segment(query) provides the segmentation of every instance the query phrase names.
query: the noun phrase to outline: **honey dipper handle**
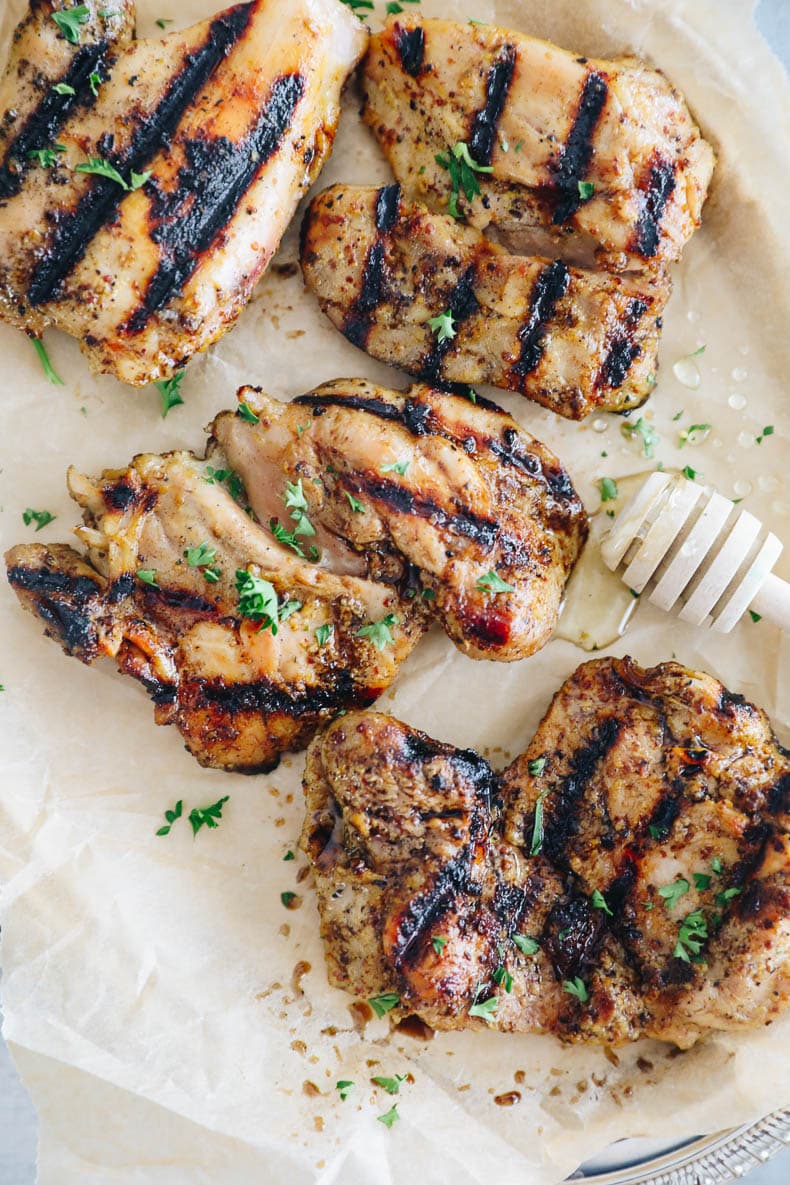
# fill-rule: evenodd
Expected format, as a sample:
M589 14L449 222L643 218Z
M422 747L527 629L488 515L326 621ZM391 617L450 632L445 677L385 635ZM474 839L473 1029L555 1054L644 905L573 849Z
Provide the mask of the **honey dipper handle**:
M768 575L758 593L751 602L751 609L767 620L779 626L782 630L790 632L790 584L772 573Z

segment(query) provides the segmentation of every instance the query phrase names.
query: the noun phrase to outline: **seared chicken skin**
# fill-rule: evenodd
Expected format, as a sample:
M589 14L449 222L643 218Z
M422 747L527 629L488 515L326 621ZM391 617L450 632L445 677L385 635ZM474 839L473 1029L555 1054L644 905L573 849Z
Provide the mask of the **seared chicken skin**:
M79 339L92 368L138 386L169 376L233 325L277 247L301 197L317 175L332 147L342 85L365 49L368 34L340 0L259 0L238 4L189 29L158 39L130 41L134 10L132 0L89 0L81 7L64 0L36 0L16 33L0 92L0 317L38 337L51 324ZM63 31L54 18L72 22Z
M683 100L660 72L631 57L610 61L583 58L524 34L486 24L462 24L403 13L389 19L381 32L372 37L363 72L364 116L392 165L396 178L413 195L445 213L452 191L450 167L459 174L461 185L456 187L457 212L478 228L495 226L508 236L538 226L556 235L581 235L597 244L601 263L610 268L653 266L676 260L699 223L714 163L712 148L703 140ZM472 163L461 176L461 160L449 161L453 148L465 143Z
M89 549L85 558L68 546L20 545L7 553L8 577L20 600L45 623L47 633L87 664L102 655L115 658L120 670L139 679L154 701L157 724L175 723L200 764L250 773L273 768L282 752L303 747L320 723L345 708L370 704L390 683L427 623L422 602L401 600L395 587L329 571L276 544L208 469L188 453L137 457L125 471L106 471L97 482L69 471L70 493L85 510L86 525L76 532Z
M646 1035L687 1047L707 1033L766 1024L786 1006L790 990L790 754L776 742L765 714L709 677L670 662L645 671L630 660L601 659L582 666L560 689L526 753L499 776L476 754L440 744L395 720L373 713L352 714L336 721L310 744L305 775L307 814L301 841L315 872L331 982L363 996L395 992L400 1012L413 1012L438 1029L490 1026L505 1031L552 1032L564 1040L622 1042Z
M488 383L522 393L567 418L580 419L594 411L625 411L641 404L654 386L662 315L671 287L667 274L618 276L570 267L560 260L509 255L478 231L402 197L398 184L378 189L335 186L315 197L305 217L302 239L302 267L307 284L332 322L355 344L373 356L439 385Z
M316 544L347 545L346 568L406 586L469 657L511 661L528 656L545 644L554 630L566 582L586 538L587 524L583 506L558 458L494 404L450 395L419 384L397 393L358 379L328 383L286 405L252 388L242 388L238 396L259 422L228 412L216 418L212 431L230 465L241 475L257 518L278 533L289 526L281 498L284 478L302 481L309 519L319 533ZM304 539L295 538L291 544L304 551Z

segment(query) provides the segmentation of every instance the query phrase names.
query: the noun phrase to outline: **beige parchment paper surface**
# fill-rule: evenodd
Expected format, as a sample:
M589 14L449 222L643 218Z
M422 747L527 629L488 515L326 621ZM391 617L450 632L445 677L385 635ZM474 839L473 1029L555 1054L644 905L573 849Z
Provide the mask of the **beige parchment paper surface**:
M355 1032L345 995L327 986L314 899L302 856L282 862L300 832L302 758L289 758L270 776L246 778L203 770L185 753L175 730L156 729L146 695L107 664L90 670L65 657L19 609L3 580L0 586L0 670L2 947L4 1030L42 1119L40 1178L43 1185L184 1185L436 1183L550 1185L611 1140L631 1134L674 1137L735 1125L790 1102L790 1017L756 1033L717 1037L678 1057L654 1042L618 1051L616 1065L601 1049L564 1048L550 1038L444 1033L428 1043L389 1033L384 1019ZM562 422L524 400L488 391L560 453L591 510L598 506L595 479L637 472L660 459L666 466L690 464L727 495L737 497L790 544L790 411L788 407L788 89L781 69L758 36L746 0L598 0L423 0L426 13L499 21L589 54L641 53L663 68L684 93L720 158L703 228L686 250L667 317L658 386L644 413L662 438L650 464L622 437L617 417L603 417L604 429ZM21 524L24 507L48 508L59 517L35 538L64 539L78 518L64 491L64 472L70 462L89 472L125 463L136 451L203 446L203 426L248 380L285 399L331 377L360 375L400 387L404 376L366 358L334 332L302 289L301 278L269 272L235 330L187 369L183 405L161 420L157 394L90 377L74 341L51 333L47 344L67 387L47 385L25 338L0 325L0 532L3 548L33 534ZM557 685L587 656L559 640L520 664L472 663L437 633L423 641L380 706L442 739L478 748L499 766L525 745ZM708 670L766 707L786 744L790 738L790 663L787 637L748 619L726 638L691 629L644 606L612 652L650 663L673 657ZM379 183L389 174L349 95L335 153L320 182ZM184 820L165 838L155 837L164 810L181 797L187 810L229 795L221 827L193 838ZM210 0L139 0L139 32L153 35L157 16L184 24L217 8ZM394 1101L368 1084L371 1075L410 1074L399 1101L400 1121L389 1131L375 1119ZM672 363L704 344L699 390L689 392L673 376ZM703 445L677 450L678 429L703 421L713 427ZM0 39L7 44L22 0L0 5ZM521 1103L509 1108L494 1105L493 1096L513 1089L522 1070ZM295 226L280 247L279 264L296 259ZM339 1078L358 1084L344 1104L333 1086ZM299 892L301 908L283 909L283 890ZM292 975L298 961L311 964L297 986ZM768 423L775 435L754 442ZM778 571L790 578L787 554Z

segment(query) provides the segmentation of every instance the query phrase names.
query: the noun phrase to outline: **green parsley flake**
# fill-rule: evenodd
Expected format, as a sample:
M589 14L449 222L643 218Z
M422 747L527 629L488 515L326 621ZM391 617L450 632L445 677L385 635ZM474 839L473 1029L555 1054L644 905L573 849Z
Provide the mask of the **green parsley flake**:
M37 532L50 523L55 520L56 516L45 510L40 511L28 507L23 513L22 517L25 525L31 525L34 521L36 524L35 531Z
M155 569L149 569L139 568L136 573L137 579L142 583L150 586L154 588L159 588L156 578L157 574Z
M405 475L409 467L410 463L409 461L400 461L382 466L381 473L394 472L400 475Z
M72 96L76 95L76 91L74 87L66 83L61 82L54 85L53 90L58 94L66 96Z
M92 72L89 76L89 86L94 97L98 97L98 88L103 80L101 76L98 72Z
M762 615L750 609L749 614L753 623L756 623L762 620Z
M66 151L66 146L59 143L55 143L47 147L36 149L31 149L27 154L28 159L35 161L39 167L46 169L54 167L57 163L59 154Z
M159 18L154 22L160 29L165 30L168 25L174 23L172 18Z
M764 438L773 435L775 430L773 425L769 425L764 427L761 434L756 437L756 443L761 444Z
M700 472L693 469L691 466L687 465L682 470L683 475L689 480L695 480L697 476L701 476Z
M543 804L546 793L545 791L538 795L535 808L532 837L530 847L530 855L535 856L539 854L542 848L544 839L544 809Z
M711 868L714 874L718 876L722 875L723 867L720 859L718 856L714 856L711 860Z
M547 757L543 756L535 759L531 759L528 763L528 771L531 776L538 777L543 774L547 761Z
M167 380L158 380L154 384L159 392L161 401L161 414L164 419L173 407L183 404L184 400L180 392L180 387L184 377L185 371L178 371Z
M519 950L526 955L533 955L537 954L540 948L537 940L531 937L519 934L513 934L513 941Z
M492 996L480 1002L474 1002L469 1009L468 1016L482 1018L488 1023L493 1023L499 1002L497 997Z
M741 894L743 888L737 887L731 887L715 895L715 901L717 905L723 906L727 904L736 897Z
M578 181L578 194L581 201L587 201L592 198L595 191L594 183L587 181Z
M347 491L344 491L352 512L356 514L366 514L364 504L357 499Z
M309 506L304 493L301 477L296 483L286 482L286 490L283 496L286 507L294 524L293 535L316 536L316 530L307 514Z
M88 161L76 165L74 171L78 173L101 176L114 182L122 187L126 192L131 192L141 187L151 177L151 171L140 175L132 171L130 175L130 182L126 181L116 167L109 162L99 157L89 157Z
M495 984L503 986L507 994L511 994L513 983L513 977L504 965L499 965L495 970L492 977Z
M65 9L51 14L51 18L55 23L67 41L73 44L80 44L80 26L84 24L89 20L90 12L86 5L82 4L69 9Z
M391 612L378 622L369 623L356 631L356 636L366 638L374 645L377 650L382 651L389 645L393 644L394 640L391 630L391 626L399 622L399 617Z
M189 566L194 567L201 567L212 564L216 556L216 549L210 546L208 542L206 540L197 546L186 549L183 554L186 559Z
M253 424L257 424L259 421L259 417L245 401L241 401L236 410L237 416L246 422Z
M698 955L705 940L708 936L707 924L702 910L696 910L686 916L679 925L678 939L673 952L674 957L681 959L686 962L691 962L691 956Z
M696 890L701 891L707 890L709 888L711 881L711 875L695 872L691 875L693 875L694 886Z
M496 572L489 570L486 574L478 578L474 587L479 591L495 595L515 591L514 587L500 578Z
M394 1104L390 1110L384 1114L377 1116L377 1121L381 1123L388 1128L392 1128L394 1124L400 1117L397 1110L397 1104ZM343 0L344 3L348 3L352 0Z
M284 622L292 615L302 609L303 605L297 600L289 600L280 606L279 611L279 619L280 623Z
M682 448L689 444L693 446L703 443L712 429L712 425L708 423L692 424L688 429L683 430L679 433L678 440L678 447Z
M667 828L657 824L649 824L648 829L650 834L654 839L659 840L663 839L667 833Z
M341 1101L345 1101L353 1088L354 1088L355 1084L352 1080L339 1080L336 1084L336 1089L338 1090Z
M385 993L367 1000L377 1017L381 1018L400 1003L400 996L396 993Z
M458 199L462 189L470 203L481 191L477 174L493 173L493 166L480 166L472 157L466 142L460 141L445 154L436 154L435 162L450 173L451 192L448 202L449 213L456 219L463 217L458 208Z
M607 477L603 477L598 483L602 503L616 500L618 496L618 487L617 483L614 479Z
M382 1088L390 1095L395 1095L399 1093L399 1089L401 1084L406 1081L406 1075L395 1075L394 1077L376 1076L372 1077L371 1082Z
M342 0L358 17L362 21L366 21L366 12L375 10L372 0Z
M452 311L448 309L444 312L434 317L428 319L427 324L437 337L437 342L440 344L447 340L453 339L456 335L456 331L454 319Z
M188 817L194 836L198 833L204 825L211 830L217 828L222 817L222 808L229 799L229 796L224 796L216 802L204 808L193 808Z
M578 975L572 980L567 980L563 981L563 990L578 999L580 1003L584 1003L588 1001L589 997L589 993L585 983Z
M591 895L591 903L594 908L604 911L608 916L613 916L613 914L607 903L603 894L598 889L594 889Z
M318 646L324 646L332 638L334 631L334 627L332 623L325 623L315 628L315 635Z
M298 895L292 891L283 891L280 895L280 899L282 904L285 908L289 908Z
M289 849L283 857L283 861L287 862L295 860L295 853Z
M156 836L165 836L169 833L174 822L182 816L183 808L183 800L178 800L173 808L164 812L165 818L167 821L165 825L159 828L156 832Z
M635 424L623 423L621 427L621 432L628 441L637 437L641 439L643 450L643 455L647 458L653 458L654 450L659 438L652 426L641 416Z
M432 939L432 945L434 950L437 955L441 955L448 939L438 936L434 936Z
M45 375L49 382L53 385L64 386L63 381L55 371L42 340L35 337L31 339Z
M270 628L274 636L277 632L278 612L278 600L276 591L271 583L245 570L237 570L235 578L236 588L239 595L239 612L244 617L261 622L260 630Z
M658 889L658 895L665 901L666 907L670 911L674 908L681 896L689 892L690 888L689 881L681 877L671 884L660 886Z

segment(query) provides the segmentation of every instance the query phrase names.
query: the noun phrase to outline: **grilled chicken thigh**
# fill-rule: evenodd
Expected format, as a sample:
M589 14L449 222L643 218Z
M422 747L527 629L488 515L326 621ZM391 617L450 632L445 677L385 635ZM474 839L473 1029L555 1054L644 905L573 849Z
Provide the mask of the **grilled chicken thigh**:
M303 747L320 723L344 708L369 704L389 685L426 625L423 603L402 601L394 586L334 573L298 557L272 540L220 482L222 477L186 452L161 456L138 456L125 471L107 471L95 482L70 470L70 493L85 510L86 525L76 532L89 549L85 558L68 546L21 545L7 553L8 577L20 600L45 623L47 633L86 664L103 655L115 658L120 669L140 680L154 701L157 724L175 723L201 765L251 772L273 768L282 752Z
M509 660L523 658L543 646L554 630L565 584L587 535L586 517L581 502L558 458L494 404L457 397L417 384L404 393L386 390L359 379L328 383L286 405L248 387L238 395L253 417L223 413L214 421L213 432L228 462L242 477L258 519L280 534L289 527L282 500L284 478L302 482L309 520L319 533L314 546L343 543L345 569L407 585L458 647L470 657ZM305 551L305 539L293 535L291 545Z
M368 34L340 0L259 0L238 4L189 29L158 39L129 42L134 3L89 0L81 7L58 0L36 0L17 31L0 98L0 317L38 336L51 324L78 338L92 368L138 386L167 376L231 328L277 247L299 201L331 151L343 83L365 49ZM71 13L70 35L55 22Z
M700 135L683 100L661 73L632 58L605 61L580 57L542 41L488 24L462 24L403 13L389 19L381 32L372 37L363 72L364 116L387 156L397 178L410 193L445 213L455 188L453 207L476 227L494 226L509 236L537 226L557 235L577 234L598 244L600 262L611 268L662 264L676 259L698 225L713 167L713 151ZM458 144L466 144L471 164L451 155ZM453 187L451 169L460 182Z
M615 1042L650 1036L688 1047L708 1032L766 1024L785 1007L790 991L790 754L779 746L763 713L710 677L670 662L645 671L630 660L602 659L585 664L561 687L526 753L499 777L476 754L440 744L396 721L374 713L351 714L333 723L309 748L305 777L307 808L302 844L314 868L331 982L368 997L395 991L401 1011L413 1011L437 1029L490 1026L506 1031L552 1032L563 1039Z
M331 320L355 345L430 382L445 384L489 383L520 392L567 418L579 419L596 410L621 411L637 407L654 386L662 313L671 288L667 274L618 276L569 267L560 260L512 256L472 228L401 197L400 187L356 188L337 185L315 197L306 215L302 239L302 265L306 282Z

